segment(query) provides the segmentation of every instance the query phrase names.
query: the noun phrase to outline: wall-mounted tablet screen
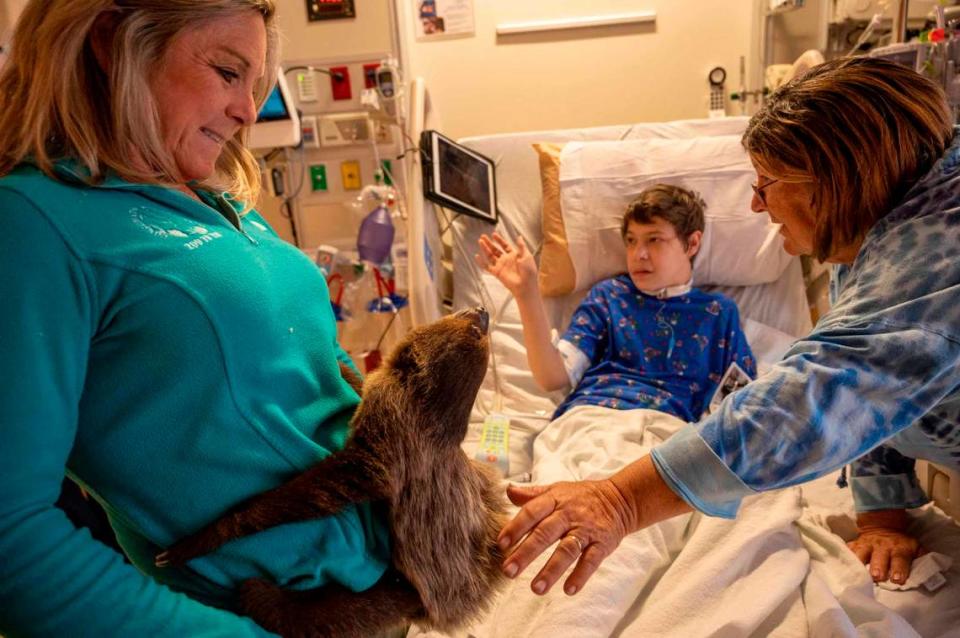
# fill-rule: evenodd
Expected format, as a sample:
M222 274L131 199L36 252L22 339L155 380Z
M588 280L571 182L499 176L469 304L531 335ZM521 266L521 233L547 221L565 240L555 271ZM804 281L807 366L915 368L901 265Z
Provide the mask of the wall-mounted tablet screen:
M482 219L492 224L496 224L498 217L496 205L495 166L492 160L432 130L423 131L420 144L422 160L424 193L427 198L442 206Z

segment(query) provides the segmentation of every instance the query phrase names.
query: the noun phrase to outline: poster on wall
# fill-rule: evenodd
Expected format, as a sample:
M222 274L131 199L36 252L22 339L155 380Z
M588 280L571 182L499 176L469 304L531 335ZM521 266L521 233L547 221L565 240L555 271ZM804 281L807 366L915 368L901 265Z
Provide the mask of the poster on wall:
M429 40L452 36L461 36L474 35L474 5L473 0L412 0L414 3L417 40Z

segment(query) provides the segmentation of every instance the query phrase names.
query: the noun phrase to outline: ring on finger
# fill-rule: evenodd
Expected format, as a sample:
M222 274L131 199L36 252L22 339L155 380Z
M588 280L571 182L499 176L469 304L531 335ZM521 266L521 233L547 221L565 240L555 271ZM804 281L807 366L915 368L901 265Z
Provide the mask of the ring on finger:
M578 547L578 556L582 554L584 550L584 543L579 537L572 533L568 533L564 538L569 538L575 541Z

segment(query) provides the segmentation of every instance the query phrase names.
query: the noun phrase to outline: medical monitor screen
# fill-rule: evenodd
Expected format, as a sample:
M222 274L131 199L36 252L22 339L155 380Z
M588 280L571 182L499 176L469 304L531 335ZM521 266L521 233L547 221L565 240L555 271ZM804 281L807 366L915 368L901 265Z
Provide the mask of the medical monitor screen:
M257 121L264 122L290 119L290 114L287 107L280 90L279 84L276 84L260 110Z
M283 69L277 68L277 82L261 107L256 121L250 128L247 138L247 146L252 149L263 150L285 147L297 147L301 142L302 135L300 118L286 81Z
M492 160L445 137L434 131L424 131L421 140L421 148L425 196L432 201L450 209L482 219L494 225L497 221L495 178L495 166Z

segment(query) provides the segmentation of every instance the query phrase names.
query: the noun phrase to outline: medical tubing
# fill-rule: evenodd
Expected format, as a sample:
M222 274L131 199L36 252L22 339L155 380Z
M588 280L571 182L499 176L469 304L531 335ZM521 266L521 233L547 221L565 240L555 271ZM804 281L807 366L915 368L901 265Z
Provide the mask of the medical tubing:
M460 213L454 213L453 217L449 219L447 224L439 230L440 237L446 232L452 227L452 223L462 214Z
M489 349L494 388L494 405L492 410L478 397L478 406L481 412L487 415L495 413L502 413L503 407L503 395L494 348L493 334L508 304L515 299L512 294L507 296L499 307L494 307L493 298L482 278L482 274L479 267L463 245L463 238L455 231L452 232L455 246L460 252L465 261L474 271L477 292L491 312L489 328L490 340L490 345ZM550 420L552 415L512 412L509 416ZM452 227L454 219L449 218L446 209L434 204L441 213L448 227ZM532 253L537 254L540 250L543 244L539 244Z
M494 390L494 411L502 410L502 397L492 336L499 322L502 312L505 308L506 303L491 314L488 332L490 336L489 352L493 374ZM456 232L452 232L456 248L460 251L462 258L474 272L474 280L477 285L478 296L484 301L484 305L489 306L493 310L493 299L482 280L482 274L478 266L464 247L462 237ZM449 217L446 209L438 205L434 204L446 222L446 228L451 228L454 220ZM492 413L483 403L478 394L478 403L480 408L488 414ZM506 302L510 302L508 297Z
M369 140L374 154L376 165L385 175L389 181L389 185L398 193L395 202L401 218L404 222L407 218L407 214L405 206L405 193L398 180L395 179L393 172L382 163L378 148L375 140L371 137Z
M304 147L302 141L298 147L298 158L297 163L299 167L299 180L295 189L293 189L290 195L284 198L281 208L285 207L288 213L294 235L297 234L292 203L299 195L305 183L305 168ZM291 162L288 149L284 150L286 163L290 166Z
M370 143L375 159L375 164L376 168L375 171L382 171L386 172L386 170L382 163L378 147L376 141L372 135L367 139L369 139ZM372 119L367 115L366 120L372 128L373 123Z
M876 29L879 25L883 14L877 13L872 16L872 17L856 42L848 52L846 56L852 56L873 34Z
M391 318L384 329L379 338L374 349L375 351L379 351L383 341L397 317L399 313L399 309L394 306Z
M662 313L666 305L666 300L662 300L660 308L657 311L655 315L655 319L658 330L665 330L663 336L669 336L669 342L668 346L667 359L672 358L672 352L674 351L675 343L675 334L672 325L666 320L662 318Z

